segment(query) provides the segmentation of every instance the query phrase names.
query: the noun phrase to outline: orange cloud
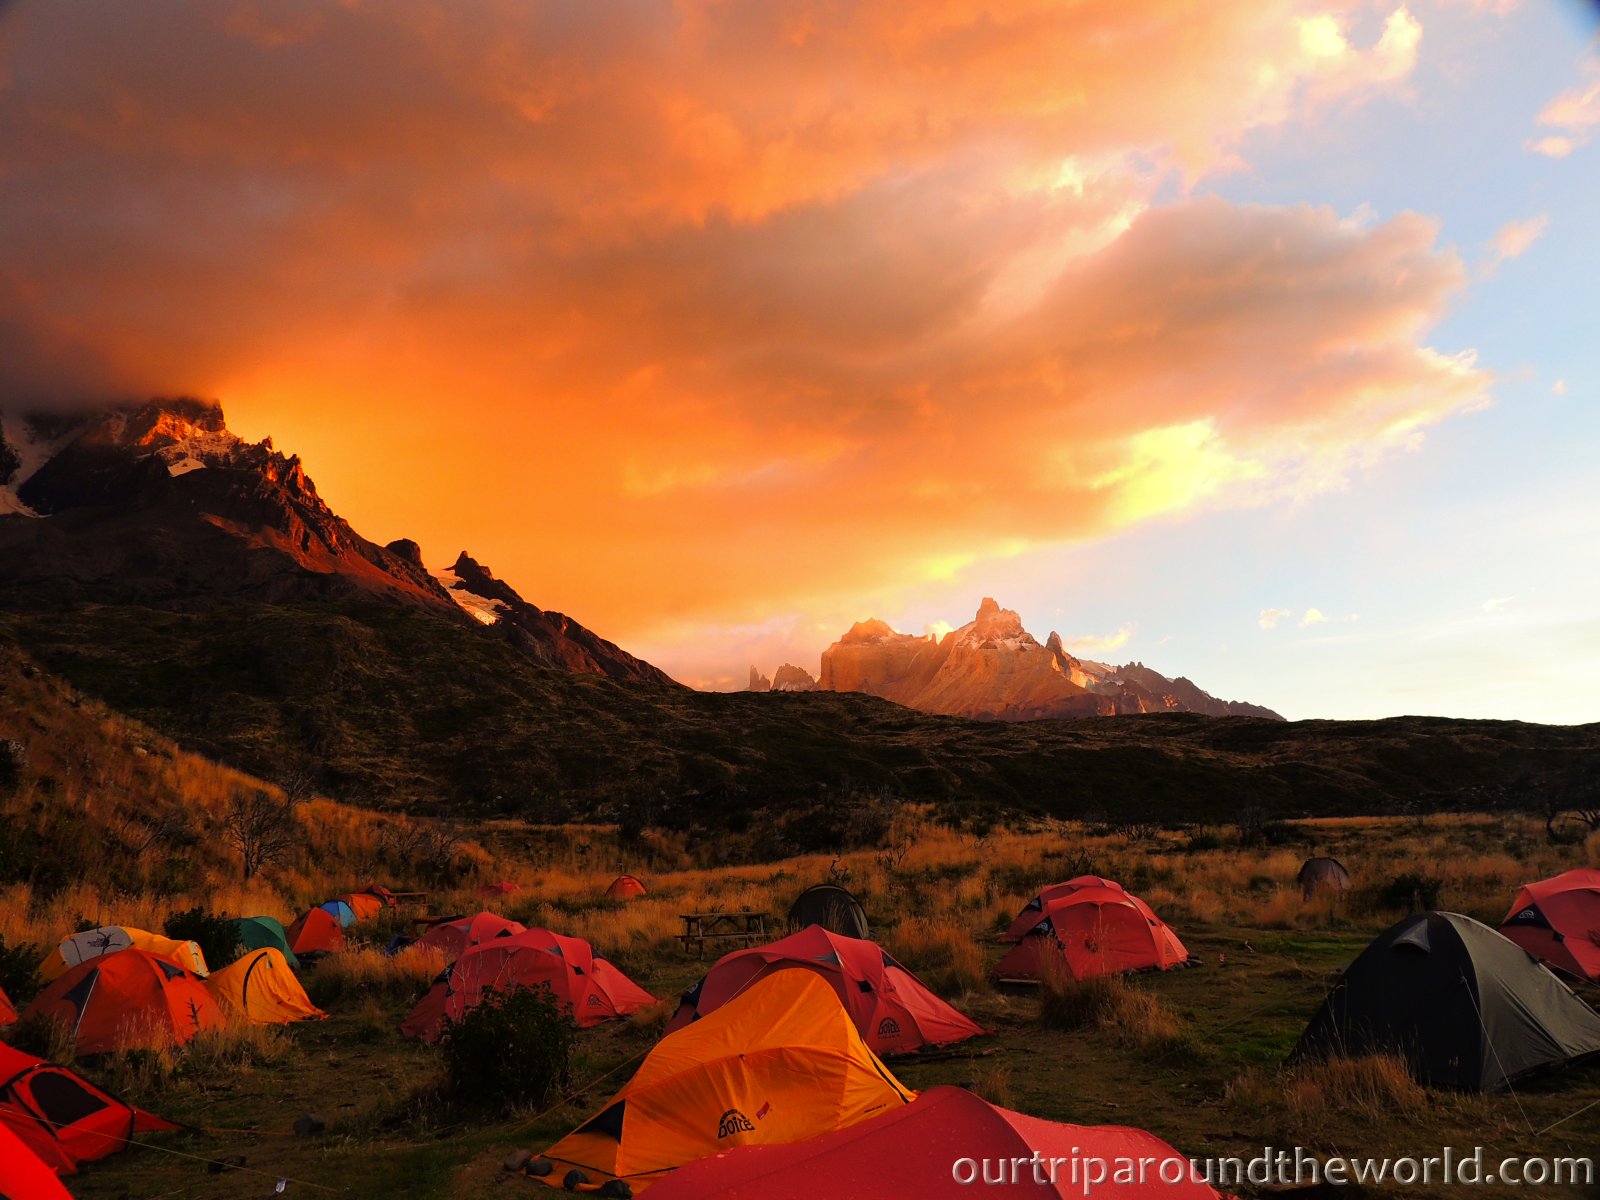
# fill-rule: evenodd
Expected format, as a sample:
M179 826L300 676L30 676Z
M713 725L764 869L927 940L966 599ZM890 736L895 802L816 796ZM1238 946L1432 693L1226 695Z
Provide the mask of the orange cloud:
M1540 112L1536 119L1538 124L1559 131L1528 141L1527 148L1548 157L1564 158L1589 141L1596 126L1600 124L1600 59L1591 58L1584 65L1585 74L1591 77L1589 82L1564 91L1551 100Z
M1352 5L1225 0L1214 3L834 3L448 6L354 0L307 13L264 3L13 10L0 25L1 346L17 351L0 382L10 394L121 388L218 394L242 431L299 449L330 499L373 537L416 536L436 559L467 545L530 596L629 642L685 638L708 621L736 626L751 643L800 631L815 646L818 621L985 559L1208 506L1267 503L1327 489L1485 394L1483 373L1424 341L1465 275L1423 216L1357 223L1320 207L1243 207L1208 198L1168 199L1173 184L1234 164L1245 131L1405 82L1423 31L1405 7L1357 37Z

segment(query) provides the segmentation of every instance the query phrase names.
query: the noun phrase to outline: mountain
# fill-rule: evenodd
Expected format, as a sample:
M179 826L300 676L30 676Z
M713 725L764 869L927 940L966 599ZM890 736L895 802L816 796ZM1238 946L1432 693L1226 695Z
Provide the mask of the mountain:
M1023 628L1018 614L985 597L973 621L939 638L898 633L882 620L860 621L822 654L820 679L814 685L824 690L867 693L926 712L977 718L1015 721L1180 711L1219 716L1247 716L1281 720L1278 714L1255 704L1218 700L1185 678L1170 679L1138 663L1115 667L1071 656L1053 631L1043 646ZM770 689L780 690L776 676ZM752 667L752 682L761 677Z
M868 695L804 689L805 672L778 672L769 695L699 693L678 685L562 616L533 607L468 554L432 573L414 542L365 540L320 499L298 460L232 436L215 405L171 400L70 417L0 415L0 663L0 741L50 720L31 671L44 672L75 698L103 705L182 747L267 781L307 773L326 795L389 812L513 814L535 822L604 821L662 826L762 853L828 849L881 836L886 798L930 803L955 822L1021 815L1174 822L1233 820L1244 807L1282 816L1355 814L1529 803L1579 787L1600 753L1600 729L1414 717L1372 722L1291 722L1162 711L1109 720L978 721L924 713ZM947 643L900 636L880 622L860 625L830 658L830 688L891 658L909 671ZM35 790L24 823L0 820L0 857L51 821L52 837L69 837L80 783L54 797ZM1001 643L1025 644L996 607L969 658L1001 664ZM78 732L62 738L62 770L87 782ZM1058 662L1059 638L1032 654ZM1151 692L1133 667L1116 677ZM85 839L105 831L80 820Z
M176 608L363 598L404 606L505 639L535 662L561 669L671 685L669 677L561 614L542 611L463 554L449 573L430 574L415 543L405 538L381 546L364 538L322 500L297 456L283 456L268 440L249 444L229 431L219 405L182 397L71 415L0 412L0 605L127 603Z

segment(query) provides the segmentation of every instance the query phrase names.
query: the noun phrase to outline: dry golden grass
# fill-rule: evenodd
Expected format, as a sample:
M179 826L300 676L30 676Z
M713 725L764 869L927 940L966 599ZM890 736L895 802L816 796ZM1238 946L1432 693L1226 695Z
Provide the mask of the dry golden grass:
M1129 983L1120 976L1103 976L1075 981L1064 971L1046 971L1041 979L1039 997L1039 1021L1047 1027L1064 1031L1093 1030L1107 1033L1120 1045L1144 1049L1163 1049L1175 1046L1183 1036L1182 1021L1156 994Z
M1017 1103L1012 1083L1012 1070L1009 1064L992 1061L975 1061L968 1086L973 1093L989 1103L1008 1108L1015 1108Z
M884 938L895 947L897 958L932 989L942 995L951 996L983 988L986 982L987 966L984 952L969 929L952 920L912 916L902 920Z
M434 946L410 946L392 956L374 948L362 947L331 955L319 961L311 973L309 990L318 1006L347 996L382 996L413 997L422 994L448 964L446 953Z
M1393 1055L1375 1055L1310 1061L1275 1071L1255 1069L1243 1073L1228 1086L1224 1103L1245 1118L1272 1123L1282 1135L1312 1143L1331 1120L1353 1120L1370 1125L1390 1125L1397 1119L1417 1121L1432 1104L1428 1092L1414 1080L1405 1063Z

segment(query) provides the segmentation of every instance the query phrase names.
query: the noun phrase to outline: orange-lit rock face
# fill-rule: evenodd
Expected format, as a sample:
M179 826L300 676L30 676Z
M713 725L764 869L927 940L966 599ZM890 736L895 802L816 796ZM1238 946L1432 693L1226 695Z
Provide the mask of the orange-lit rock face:
M879 620L861 621L822 654L820 688L868 693L927 712L1005 720L1112 715L1175 709L1223 714L1276 715L1253 705L1218 701L1185 679L1171 680L1137 663L1118 668L1078 659L1067 652L1054 631L1043 646L1023 628L1018 614L985 597L973 621L937 640L897 632Z

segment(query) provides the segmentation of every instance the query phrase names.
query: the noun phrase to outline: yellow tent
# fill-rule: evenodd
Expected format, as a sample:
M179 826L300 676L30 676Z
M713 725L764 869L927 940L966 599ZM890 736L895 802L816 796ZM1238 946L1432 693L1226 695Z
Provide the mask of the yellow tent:
M866 1046L830 984L810 970L784 970L768 975L704 1018L661 1039L634 1076L599 1114L544 1153L553 1165L547 1181L557 1185L576 1167L593 1183L623 1177L638 1191L684 1163L740 1145L790 1143L816 1137L910 1102L915 1098Z
M227 967L218 970L205 981L206 988L231 1023L284 1024L300 1020L321 1019L326 1015L311 1002L280 950L268 947L249 952Z
M179 941L133 927L121 926L103 926L71 935L60 942L57 948L48 955L38 969L39 978L47 984L81 962L125 949L135 948L168 958L203 978L208 974L206 962L198 944L192 941Z

